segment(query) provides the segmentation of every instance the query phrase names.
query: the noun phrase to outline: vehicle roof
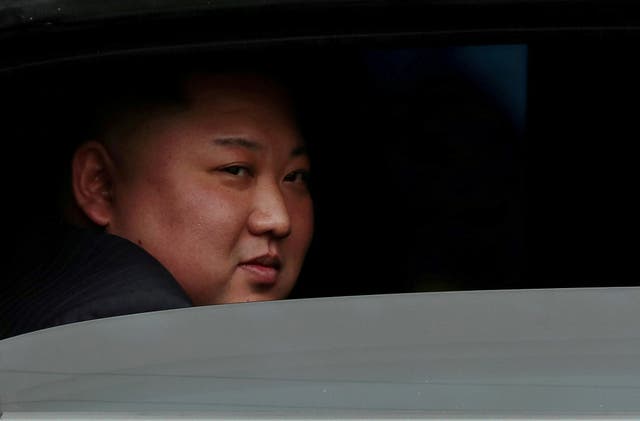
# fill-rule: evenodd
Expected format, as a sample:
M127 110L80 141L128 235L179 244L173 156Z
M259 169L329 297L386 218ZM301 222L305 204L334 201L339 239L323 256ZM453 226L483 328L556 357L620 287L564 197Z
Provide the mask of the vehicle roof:
M0 70L59 60L74 59L107 55L202 47L277 43L312 42L341 39L355 40L379 37L430 37L434 42L449 43L459 41L478 43L500 40L511 43L529 39L532 33L543 37L559 31L599 32L614 30L632 31L640 22L634 1L625 0L606 1L520 0L429 0L400 2L373 0L312 0L308 1L274 0L215 1L211 0L101 1L57 0L9 0L0 5L0 50L4 51L0 63Z

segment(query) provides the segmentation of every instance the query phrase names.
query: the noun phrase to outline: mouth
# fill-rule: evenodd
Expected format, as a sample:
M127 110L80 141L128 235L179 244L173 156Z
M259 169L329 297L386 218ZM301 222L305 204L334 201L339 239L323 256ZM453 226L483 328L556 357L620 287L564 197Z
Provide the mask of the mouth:
M281 262L278 256L270 255L264 255L240 263L239 267L248 273L250 282L254 284L267 286L275 284L277 280L277 277L281 267Z

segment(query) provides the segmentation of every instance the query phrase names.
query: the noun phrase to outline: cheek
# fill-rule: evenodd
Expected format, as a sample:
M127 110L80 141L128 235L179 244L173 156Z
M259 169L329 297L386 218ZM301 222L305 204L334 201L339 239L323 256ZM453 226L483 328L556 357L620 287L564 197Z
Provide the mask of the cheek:
M139 233L142 241L146 240L152 242L160 241L164 244L173 244L183 247L188 243L200 248L206 245L220 247L238 237L243 227L243 203L248 202L237 193L219 186L214 186L197 176L186 179L182 177L172 177L169 171L161 176L147 177L124 194L121 210L128 213L120 218L125 230Z
M290 215L292 222L292 239L298 249L305 252L308 247L313 235L314 225L314 220L313 205L311 199L296 202L293 206L290 207Z
M177 193L180 198L178 202L182 204L176 211L175 219L180 223L200 232L210 240L215 242L215 238L230 240L239 236L245 224L248 199L241 194L219 187L214 189L206 186L195 186L191 188L183 189Z
M234 262L241 257L238 246L245 229L243 203L248 200L221 189L208 189L194 182L190 187L175 189L170 193L158 198L156 204L162 210L155 228L163 232L161 240L148 245L150 249L154 249L156 257L169 269L195 302L208 302L208 295L222 287L231 275ZM168 201L164 205L158 201L162 199ZM152 239L155 234L149 233Z

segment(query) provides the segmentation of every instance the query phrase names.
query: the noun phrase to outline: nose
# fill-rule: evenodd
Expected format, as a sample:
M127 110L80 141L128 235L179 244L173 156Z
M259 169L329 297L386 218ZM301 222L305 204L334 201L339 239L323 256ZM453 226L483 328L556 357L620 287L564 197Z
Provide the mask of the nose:
M254 201L254 205L249 217L248 224L249 231L254 235L263 235L268 234L274 237L281 238L287 237L291 231L291 219L282 192L278 186L274 184L259 188Z

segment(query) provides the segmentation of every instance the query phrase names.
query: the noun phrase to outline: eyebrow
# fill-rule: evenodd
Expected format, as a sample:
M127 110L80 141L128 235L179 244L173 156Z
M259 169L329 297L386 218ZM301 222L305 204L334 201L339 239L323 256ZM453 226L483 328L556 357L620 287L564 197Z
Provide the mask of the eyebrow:
M301 145L294 148L291 153L291 157L296 157L300 156L305 155L307 154L307 150L305 146L303 145Z
M231 137L229 138L216 138L213 142L215 145L222 146L240 147L255 151L263 149L263 146L258 142L244 138Z
M226 138L217 138L212 141L215 145L227 147L236 147L248 149L254 151L259 151L265 148L263 146L260 142L244 138L238 137L230 137ZM308 154L307 153L307 148L303 145L299 145L294 148L291 152L291 157L296 157Z

